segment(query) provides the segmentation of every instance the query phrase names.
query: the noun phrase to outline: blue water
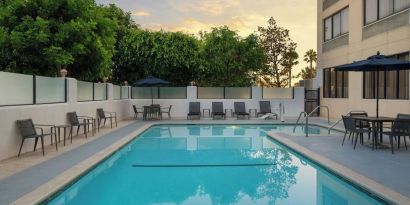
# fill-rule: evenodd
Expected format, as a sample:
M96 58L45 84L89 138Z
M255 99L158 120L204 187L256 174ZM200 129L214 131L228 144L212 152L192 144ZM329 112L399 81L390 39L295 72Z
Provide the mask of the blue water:
M69 204L106 205L187 204L199 205L204 204L241 204L245 205L256 204L322 205L353 205L382 204L368 195L313 164L276 143L266 135L266 131L283 132L291 132L294 126L288 126L212 125L162 125L152 127L112 156L49 201L48 204L58 205ZM312 132L328 132L322 128L311 127Z

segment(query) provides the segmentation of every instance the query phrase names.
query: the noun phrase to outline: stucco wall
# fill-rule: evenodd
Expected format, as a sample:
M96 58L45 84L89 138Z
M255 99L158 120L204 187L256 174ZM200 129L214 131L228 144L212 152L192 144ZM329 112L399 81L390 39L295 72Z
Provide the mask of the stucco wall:
M108 84L108 101L77 102L77 81L74 79L68 79L67 103L36 105L10 106L0 107L0 136L1 140L0 147L0 160L17 155L19 146L21 142L21 137L17 129L15 122L22 119L32 118L35 124L51 124L56 125L63 124L67 124L66 112L75 111L79 115L96 117L96 108L103 108L104 110L116 112L119 120L133 117L132 105L134 104L138 107L151 104L151 100L141 99L133 99L113 100L113 88L112 84ZM256 108L259 110L259 102L262 97L262 88L256 87L252 87L253 99L197 99L197 88L192 86L187 88L187 99L163 99L155 100L154 103L164 106L174 105L171 112L172 117L179 118L186 118L189 108L188 104L193 101L197 101L201 102L201 108L211 108L211 102L219 101L224 103L224 108L229 108L233 109L233 102L238 101L245 101L247 109ZM276 99L263 99L270 100L273 108L278 107L280 102L285 104L285 117L296 116L304 110L304 88L295 88L294 93L295 98L286 100ZM26 140L22 152L32 151L34 140ZM45 144L50 144L50 138L45 138ZM7 97L7 94L3 94L3 97Z
M317 35L318 44L317 48L318 52L318 77L316 80L317 85L322 88L323 81L322 68L330 68L339 65L365 59L370 56L376 54L378 50L384 55L391 55L398 54L410 51L410 11L406 10L381 20L370 25L363 25L363 0L340 0L323 10L323 0L318 0L318 17L317 21L318 25L318 37ZM375 115L376 107L376 100L362 98L363 87L363 74L360 72L349 72L349 98L345 99L329 98L321 98L321 105L325 105L329 106L332 118L340 118L340 114L345 114L352 110L365 110L371 115ZM323 48L323 20L338 11L346 7L349 6L349 39L347 45L337 47L324 51ZM410 113L410 100L380 100L379 113L383 116L394 116L398 113ZM397 15L403 16L407 14L409 22L401 26L396 26L389 29L385 32L373 32L372 35L367 34L370 26L373 31L379 31L385 29L386 25L385 21L397 21ZM367 36L363 39L363 32Z

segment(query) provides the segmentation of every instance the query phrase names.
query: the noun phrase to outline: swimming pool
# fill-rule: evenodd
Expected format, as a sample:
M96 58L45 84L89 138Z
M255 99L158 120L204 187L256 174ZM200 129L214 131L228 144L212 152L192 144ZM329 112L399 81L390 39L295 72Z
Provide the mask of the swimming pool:
M139 204L317 204L384 204L371 196L285 148L266 136L267 131L279 132L292 131L293 126L289 125L161 125L151 127L134 140L49 200L44 204ZM323 128L313 126L308 129L314 133L328 131Z

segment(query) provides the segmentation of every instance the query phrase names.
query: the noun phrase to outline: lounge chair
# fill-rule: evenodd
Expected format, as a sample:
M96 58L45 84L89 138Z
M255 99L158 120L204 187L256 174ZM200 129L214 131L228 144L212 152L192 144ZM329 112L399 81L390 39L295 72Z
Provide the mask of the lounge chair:
M134 116L136 120L138 118L138 114L139 114L143 115L144 111L143 112L143 108L138 108L134 105L133 104Z
M72 130L75 125L77 128L77 135L78 135L80 127L83 126L84 130L84 134L87 139L87 129L90 125L93 126L92 122L93 120L93 118L85 116L77 116L76 112L68 112L67 115L71 128L70 132L72 133ZM71 138L71 144L72 142L72 136ZM79 121L81 120L82 122ZM94 127L93 128L94 130ZM93 133L94 135L94 132Z
M349 138L351 134L352 135L353 135L354 142L354 146L353 149L357 148L356 147L359 136L359 135L362 136L362 134L366 133L370 136L372 131L371 130L371 129L360 128L356 127L356 124L354 119L350 116L342 116L342 119L344 124L345 130L346 130L343 138L342 145L343 146L346 136L349 132ZM373 145L372 149L374 149L374 146L376 142L374 137L373 139Z
M200 119L201 115L200 106L200 102L190 102L189 105L189 113L187 115L187 119L189 120L194 116L198 116L198 119Z
M234 115L238 116L237 117L238 120L239 118L239 116L244 116L248 118L249 120L250 118L250 114L246 112L245 103L246 102L234 102Z
M160 114L162 119L162 114L168 114L168 119L171 119L171 115L170 114L172 107L172 105L171 105L168 107L161 108L161 113Z
M22 137L22 140L18 154L18 158L20 156L21 152L25 139L35 138L34 149L34 153L36 150L36 148L38 140L40 137L42 148L42 152L43 156L45 155L44 148L44 137L49 136L51 137L51 143L52 141L53 135L54 135L56 147L56 150L58 150L57 145L57 137L55 131L53 134L53 129L54 125L46 125L34 124L32 120L33 119L27 119L23 120L17 120L17 126L20 133ZM44 131L42 127L50 127L50 133L44 133ZM37 134L37 133L36 129L40 130L41 134Z
M110 121L111 128L113 128L113 124L112 122L114 118L116 127L117 127L117 119L116 112L109 112L105 111L101 108L99 108L97 109L98 123L98 129L101 125L102 120L104 120L104 124L103 124L105 127L106 120L109 119Z
M223 110L223 103L221 102L212 102L212 113L211 113L214 120L216 116L222 116L224 120L225 118L226 120L226 115Z
M261 101L259 102L260 106L260 112L257 113L257 117L259 117L260 115L273 114L271 115L275 116L276 120L278 119L278 115L277 113L273 113L271 110L271 106L270 101Z
M398 150L400 147L400 138L403 137L405 145L406 150L407 150L407 146L406 137L410 137L410 118L402 118L406 116L403 116L401 115L399 119L399 117L395 119L392 126L391 131L385 132L381 132L385 135L388 135L389 137L391 149L392 154L394 154L393 137L398 137Z

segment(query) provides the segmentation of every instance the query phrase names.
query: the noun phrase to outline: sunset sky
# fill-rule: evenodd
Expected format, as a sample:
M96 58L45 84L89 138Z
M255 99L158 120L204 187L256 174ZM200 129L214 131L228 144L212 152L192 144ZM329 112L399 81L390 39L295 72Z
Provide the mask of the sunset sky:
M303 56L306 51L311 48L316 50L316 0L95 0L100 4L106 4L113 3L125 10L131 12L134 20L144 28L155 30L163 29L169 31L182 31L188 33L197 34L201 30L208 30L213 27L225 25L238 32L241 36L245 36L256 31L258 26L266 26L269 18L273 16L279 25L290 30L291 37L298 45L297 50L300 56L298 68L299 70L307 65L303 62Z

